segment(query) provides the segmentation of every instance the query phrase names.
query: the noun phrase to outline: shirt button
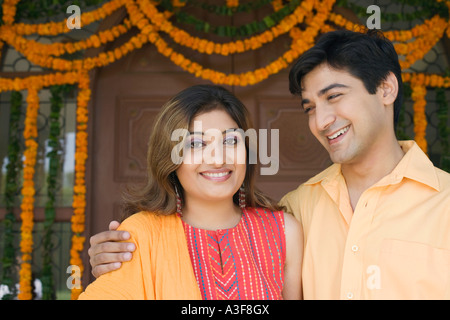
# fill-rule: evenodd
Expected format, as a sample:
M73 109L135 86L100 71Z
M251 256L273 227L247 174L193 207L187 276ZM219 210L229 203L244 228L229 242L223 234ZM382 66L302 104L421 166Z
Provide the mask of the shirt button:
M356 245L353 245L351 249L352 251L356 253L359 249L360 248Z
M353 293L352 292L348 292L347 295L347 299L353 299Z

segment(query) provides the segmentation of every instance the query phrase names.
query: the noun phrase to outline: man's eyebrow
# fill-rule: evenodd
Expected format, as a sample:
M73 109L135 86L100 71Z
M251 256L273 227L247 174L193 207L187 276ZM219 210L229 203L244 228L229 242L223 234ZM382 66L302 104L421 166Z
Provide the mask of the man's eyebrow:
M318 96L322 96L322 95L326 94L326 92L334 88L349 88L349 86L343 84L337 83L333 83L324 88L319 91L318 92ZM310 102L310 100L305 98L301 100L301 104L302 106Z
M318 96L322 96L323 95L328 91L334 88L348 88L349 86L342 84L338 83L334 83L324 88L319 91L318 92Z
M301 103L302 108L304 105L305 104L309 103L311 101L308 99L303 99L302 98Z

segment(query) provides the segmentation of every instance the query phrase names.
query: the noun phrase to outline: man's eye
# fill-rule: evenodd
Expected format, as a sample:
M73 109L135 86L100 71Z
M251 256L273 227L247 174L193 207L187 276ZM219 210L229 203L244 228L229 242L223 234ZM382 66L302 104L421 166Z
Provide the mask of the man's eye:
M304 109L304 113L307 114L308 114L315 108L311 107L305 107Z
M337 93L335 94L330 94L332 95L328 96L328 100L331 100L338 97L342 95L343 94Z

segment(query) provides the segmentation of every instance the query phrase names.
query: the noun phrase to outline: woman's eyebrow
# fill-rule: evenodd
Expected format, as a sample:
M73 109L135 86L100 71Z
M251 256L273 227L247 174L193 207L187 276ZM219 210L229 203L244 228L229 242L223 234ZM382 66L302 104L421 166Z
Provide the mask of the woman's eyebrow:
M234 132L240 129L238 128L230 128L228 129L227 129L223 131L222 130L222 134L225 134L230 132ZM203 132L197 132L199 131L195 132L195 131L193 132L189 132L190 135L202 135L202 136L206 134Z

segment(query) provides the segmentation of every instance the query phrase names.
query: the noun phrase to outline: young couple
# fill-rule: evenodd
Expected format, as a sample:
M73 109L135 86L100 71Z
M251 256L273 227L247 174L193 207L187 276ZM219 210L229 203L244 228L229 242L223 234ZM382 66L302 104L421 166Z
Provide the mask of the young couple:
M301 97L301 106L308 115L310 130L327 150L334 164L285 196L276 205L254 187L255 166L247 162L252 150L236 129L246 130L251 127L246 109L238 99L222 88L215 86L194 86L179 93L163 107L150 139L148 158L148 183L144 189L131 193L126 202L129 216L119 227L117 222L110 223L110 229L92 237L89 252L96 280L81 294L80 299L405 299L450 299L450 175L435 167L414 141L396 141L395 127L401 105L402 89L401 69L393 45L377 32L370 31L366 34L347 31L334 31L326 34L294 64L289 76L291 93ZM224 152L228 148L245 149L246 164L236 161L240 153L217 152L204 156L201 164L172 164L170 155L175 142L170 140L171 130L181 128L192 129L193 121L202 121L203 129L218 128L223 134L222 139L213 139L199 132L192 132L186 136L183 157L192 157L211 144L219 144ZM226 159L228 153L236 157Z

